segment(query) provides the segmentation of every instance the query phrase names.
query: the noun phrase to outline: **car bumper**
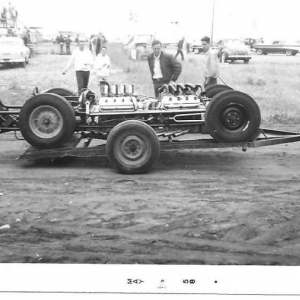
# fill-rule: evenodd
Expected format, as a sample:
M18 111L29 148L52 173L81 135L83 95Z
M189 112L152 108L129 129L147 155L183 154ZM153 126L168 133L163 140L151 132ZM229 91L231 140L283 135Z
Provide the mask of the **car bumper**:
M227 59L232 60L230 59L235 60L243 60L248 59L249 61L252 57L248 55L236 55L233 54L229 55Z
M8 58L10 59L3 58L5 59L1 58L0 59L0 64L9 63L21 63L25 61L25 60L24 58L14 59Z

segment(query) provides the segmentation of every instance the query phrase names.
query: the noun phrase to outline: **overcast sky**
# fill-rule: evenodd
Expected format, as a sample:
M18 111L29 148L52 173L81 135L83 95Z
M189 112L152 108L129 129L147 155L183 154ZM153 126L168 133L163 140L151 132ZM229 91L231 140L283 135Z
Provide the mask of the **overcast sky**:
M101 31L109 38L123 37L133 32L152 33L164 37L170 35L185 36L190 39L200 38L204 35L211 35L212 27L213 5L215 9L214 21L214 38L237 37L251 37L269 39L300 39L300 0L215 0L215 7L214 0L109 0L86 0L82 1L70 0L0 0L0 4L11 2L19 12L19 19L25 26L41 26L47 31L57 32L59 30L83 31L89 34ZM130 21L130 11L132 11L134 21Z

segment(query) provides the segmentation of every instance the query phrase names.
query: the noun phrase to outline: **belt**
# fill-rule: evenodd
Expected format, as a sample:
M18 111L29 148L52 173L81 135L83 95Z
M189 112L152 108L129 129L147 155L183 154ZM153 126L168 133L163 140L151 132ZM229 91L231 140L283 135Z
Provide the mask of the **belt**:
M156 82L162 82L163 78L153 78L153 81Z

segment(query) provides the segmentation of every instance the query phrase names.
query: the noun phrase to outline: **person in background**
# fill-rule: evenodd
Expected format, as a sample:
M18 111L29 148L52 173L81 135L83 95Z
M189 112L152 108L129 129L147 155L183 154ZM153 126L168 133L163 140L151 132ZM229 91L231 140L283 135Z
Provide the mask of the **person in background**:
M58 43L60 48L60 54L63 54L64 52L64 45L65 41L63 35L60 35L57 40Z
M179 54L180 54L183 61L184 59L183 49L182 51L183 47L183 46L185 38L184 37L178 42L177 47L177 52L175 56L176 59Z
M66 49L66 53L67 55L71 55L70 44L71 46L72 41L70 37L70 35L67 35L69 36L65 39Z
M79 36L79 35L78 33L75 39L75 42L78 47L80 41Z
M190 54L190 49L191 45L189 41L186 41L186 49L187 55Z
M29 29L26 27L25 26L22 36L25 46L27 46L30 42L30 38Z
M201 39L201 43L203 48L204 53L204 79L205 77L204 86L206 88L212 85L217 84L217 79L219 76L219 65L218 61L217 52L212 49L211 48L211 44L210 39L207 35Z
M96 35L91 35L89 42L89 48L94 57L96 57L96 51L98 39Z
M107 42L107 41L103 34L102 33L101 31L98 35L96 42L96 46L95 53L96 56L100 53L101 49L101 47L105 45Z
M110 59L108 55L107 54L107 48L106 46L102 46L101 49L101 51L97 56L95 60L94 69L96 70L97 74L97 79L98 81L102 80L107 81L107 80L109 76L109 69L111 65Z
M78 87L78 94L80 95L83 91L84 89L88 88L89 79L90 75L90 71L93 64L94 63L92 53L86 48L84 40L79 42L79 47L75 48L73 51L69 61L66 67L63 72L64 76L68 70L74 62L75 67L77 83Z
M159 94L158 89L165 84L175 84L175 82L178 78L182 70L182 66L180 62L176 60L176 59L172 54L166 53L162 51L162 43L158 40L154 40L152 43L152 47L153 53L148 56L148 63L151 75L153 82L155 95L157 98Z

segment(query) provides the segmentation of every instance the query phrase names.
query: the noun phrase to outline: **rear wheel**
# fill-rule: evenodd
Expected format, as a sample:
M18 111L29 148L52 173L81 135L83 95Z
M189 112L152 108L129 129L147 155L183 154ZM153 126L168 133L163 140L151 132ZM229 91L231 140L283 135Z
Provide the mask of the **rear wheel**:
M121 123L114 127L109 134L106 145L106 153L109 161L116 170L121 173L131 174L144 173L148 172L159 156L160 144L155 132L150 126L140 121L130 120Z
M20 120L19 124L21 132L26 141L34 147L39 149L54 148L62 146L66 142L67 142L74 132L76 123L75 112L69 102L62 97L58 95L47 93L42 93L31 98L25 103L20 112Z
M287 56L291 56L293 52L292 50L286 50L286 54Z
M63 97L67 96L71 96L75 94L73 91L63 88L53 88L48 90L44 93L50 93L58 95Z
M256 49L258 50L256 51L258 55L262 55L263 53L264 52L260 49Z
M206 125L211 136L218 142L247 142L256 139L259 134L259 129L261 120L260 109L254 100L247 94L237 91L231 90L233 91L225 91L218 94L210 101L205 114Z
M250 59L248 58L249 59L244 59L244 63L247 64L249 63Z
M216 95L220 93L221 92L229 90L232 90L232 88L226 85L218 84L214 85L212 85L207 88L206 88L205 92L207 97L212 98Z

